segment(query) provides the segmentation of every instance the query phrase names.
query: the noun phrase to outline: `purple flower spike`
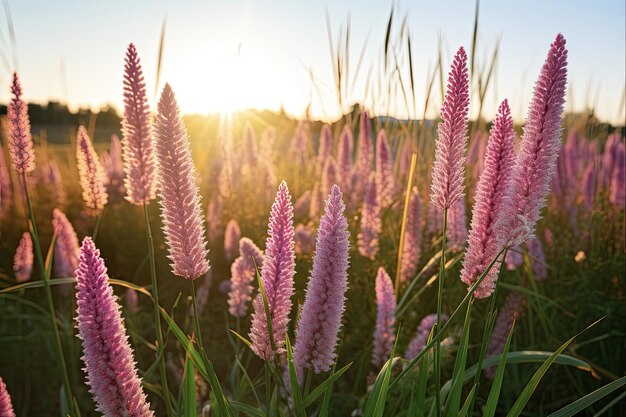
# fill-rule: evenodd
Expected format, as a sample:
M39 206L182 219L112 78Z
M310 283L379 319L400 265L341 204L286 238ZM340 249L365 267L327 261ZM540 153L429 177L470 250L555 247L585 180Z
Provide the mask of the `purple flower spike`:
M261 272L261 277L265 290L270 313L270 318L272 325L275 350L272 349L272 344L270 340L262 294L259 292L253 302L254 311L250 335L253 351L261 358L267 361L272 360L275 354L280 354L284 352L285 338L289 322L289 315L292 305L291 297L294 291L294 284L293 279L295 270L293 211L290 194L286 182L282 181L278 189L276 197L271 209L265 255Z
M317 160L318 173L320 172L324 165L327 158L331 155L332 149L332 141L333 137L332 133L331 126L325 123L322 127L320 134L318 151Z
M14 257L13 269L17 283L28 281L30 278L32 273L34 257L33 252L33 243L29 232L24 232L17 247Z
M253 288L251 284L256 280L256 274L257 268L261 269L263 261L263 253L249 238L243 237L239 242L239 250L240 256L235 260L231 266L231 273L228 304L229 304L229 313L236 317L245 317L247 313L248 303L251 299L251 294Z
M238 255L239 243L241 236L241 231L239 226L236 220L232 219L228 223L224 235L224 251L227 261L231 261Z
M295 228L294 234L295 248L295 254L308 254L313 251L315 244L315 237L312 229L307 226L302 224L298 224Z
M615 163L611 177L610 190L610 196L609 194L610 202L614 205L623 208L626 202L625 177L626 170L625 166L626 160L626 148L623 142L617 146L616 150Z
M441 110L442 121L438 126L438 139L436 144L435 159L433 169L431 191L431 203L441 210L448 209L457 201L463 197L465 169L464 164L465 160L464 155L467 139L469 103L469 86L467 64L467 54L462 46L456 54L449 75L447 92Z
M405 282L413 278L416 274L421 252L422 223L422 202L417 187L413 187L410 198L408 210L401 263L400 276L402 281Z
M544 281L547 277L547 268L546 261L542 244L540 240L536 237L526 242L528 253L529 258L530 256L532 270L536 281Z
M471 228L468 247L464 259L461 274L461 280L470 287L486 269L502 248L498 241L495 227L504 205L506 191L511 181L511 172L514 162L514 145L515 133L508 103L505 99L500 106L489 135L485 158L484 166L478 182L474 206L472 212ZM493 266L474 293L477 298L488 297L494 290L501 261L499 259Z
M391 279L383 267L379 267L375 284L377 309L376 324L374 335L372 357L372 364L379 370L390 356L395 340L395 317L396 301L393 286Z
M518 154L512 175L512 182L507 193L505 208L502 213L502 225L498 226L501 241L508 246L522 243L532 238L536 224L540 217L540 211L544 207L554 173L558 154L561 146L561 128L567 78L567 51L563 35L559 34L551 46L536 84Z
M323 168L322 177L322 183L320 192L324 195L329 194L332 187L337 181L337 169L333 156L327 158Z
M526 301L520 293L516 292L512 292L507 297L502 307L500 308L487 350L487 356L500 355L503 350L509 333L514 321L522 315L526 306ZM495 367L485 369L485 375L492 379L495 375Z
M187 133L172 89L167 83L160 97L155 125L156 137L156 149L158 169L158 186L164 230L173 273L187 279L195 279L205 274L209 269L200 202L199 190L196 181L195 169L191 157Z
M156 163L154 153L150 118L151 119L142 67L135 46L131 43L128 47L125 58L124 75L124 117L122 123L124 169L126 176L124 181L127 192L127 200L133 204L147 204L155 197L156 183L155 179Z
M108 196L105 185L107 181L104 169L90 139L84 126L80 126L78 130L76 155L81 187L82 187L82 196L86 206L92 213L96 214L102 211L108 200Z
M78 266L78 262L80 251L79 242L75 231L72 225L62 211L58 209L54 209L52 222L53 228L56 234L56 238L53 265L53 276L66 278L73 277Z
M392 170L393 170L393 161L390 148L385 130L381 129L377 137L376 152L376 174L377 196L381 208L389 206L392 201L395 191L395 183Z
M418 326L416 335L409 344L404 356L408 360L414 359L423 349L426 345L431 331L437 321L437 314L430 314L423 318ZM449 316L445 313L441 315L441 323L444 324L448 320Z
M463 248L466 242L467 238L466 213L466 204L464 198L461 198L453 204L448 214L447 236L449 249L450 248L459 252Z
M33 150L33 143L31 135L27 104L22 99L22 87L17 73L13 73L13 77L11 89L12 97L7 109L7 115L9 127L9 148L13 169L19 174L24 174L33 171L35 167L35 156Z
M108 278L106 268L98 250L90 237L86 237L82 243L79 266L76 272L77 326L82 343L87 381L97 406L97 410L108 417L124 417L128 416L145 417L153 416L141 387L141 381L137 374L133 353L126 334L121 315L121 308L117 302Z
M294 350L294 361L301 376L303 369L312 369L315 374L330 370L336 359L335 351L344 308L345 294L348 284L348 268L349 234L347 230L347 221L344 215L345 205L342 199L343 196L338 186L334 185L327 200L324 214L321 218L317 236L316 251L313 261L313 266L307 288L306 295L296 333L296 340Z
M359 253L363 256L374 260L379 248L379 235L382 230L382 224L380 216L380 207L377 197L375 176L372 172L368 183L361 213L360 231L357 242Z
M337 171L338 182L343 190L346 192L351 189L352 177L352 147L353 137L349 125L345 125L341 134L337 155L338 173Z
M0 376L0 417L15 417L14 409L11 402L11 398L9 394L5 384L2 378Z
M589 211L593 209L595 200L596 184L596 175L593 161L588 165L583 174L582 187L583 201L585 208Z

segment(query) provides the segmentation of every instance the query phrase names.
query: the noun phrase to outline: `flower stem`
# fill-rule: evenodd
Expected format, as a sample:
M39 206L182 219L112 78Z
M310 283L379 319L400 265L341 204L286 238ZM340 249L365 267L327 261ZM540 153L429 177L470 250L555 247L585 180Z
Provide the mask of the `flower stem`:
M437 307L437 319L436 324L437 334L439 334L441 330L441 317L442 297L446 263L445 259L447 224L447 207L443 213L443 224L442 251L440 261L440 268L438 280ZM441 380L441 339L439 338L435 346L435 364L436 398L436 414L438 417L441 413L441 400L440 396Z
M96 216L93 233L92 234L92 238L94 242L96 241L100 227L101 221L103 215L103 211L100 211Z
M143 204L145 226L152 285L152 297L154 305L154 319L156 328L157 350L157 356L159 363L159 371L161 378L161 382L163 393L163 398L165 402L168 417L174 417L175 415L172 405L167 380L165 361L163 336L159 311L159 299L157 282L156 265L153 238L149 221L148 209L147 204ZM94 234L94 239L97 232L97 228ZM99 225L99 219L96 224Z
M21 176L25 193L29 218L29 225L37 262L44 284L44 290L49 310L55 341L54 345L59 363L60 370L66 394L65 398L68 411L73 417L77 415L74 407L72 390L62 346L60 335L57 325L57 321L54 303L50 284L48 271L46 269L39 239L29 190L25 174Z

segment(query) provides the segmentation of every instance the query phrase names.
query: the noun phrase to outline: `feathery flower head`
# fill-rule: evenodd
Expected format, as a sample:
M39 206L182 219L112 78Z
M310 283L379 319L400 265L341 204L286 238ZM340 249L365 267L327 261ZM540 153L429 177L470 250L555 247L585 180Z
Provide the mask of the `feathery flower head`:
M76 271L77 327L79 332L78 337L82 340L83 354L88 385L96 403L98 411L109 417L125 417L129 416L144 417L153 416L141 387L141 381L137 374L133 353L126 334L121 315L120 307L108 281L107 270L98 250L90 237L85 237L81 249L79 265Z
M126 53L124 70L124 117L122 123L124 170L126 174L125 183L127 194L126 199L133 204L148 204L155 196L156 184L155 180L156 164L154 153L151 126L151 117L146 92L146 86L140 61L135 47L131 42Z
M5 384L2 378L0 376L0 417L15 417L15 415L10 396L7 389Z
M395 190L395 183L393 175L393 160L386 133L383 128L378 132L376 147L376 175L377 197L381 207L387 207L392 201Z
M437 314L433 313L426 316L422 319L417 329L417 332L415 336L411 341L408 346L404 356L408 360L412 360L423 350L427 343L431 331L437 321ZM448 315L444 313L441 316L441 321L442 325L449 319Z
M326 202L325 211L320 221L312 270L307 287L305 299L297 329L294 350L294 361L301 375L305 368L312 369L315 374L330 370L335 361L337 340L344 308L345 294L348 284L349 235L347 221L344 215L345 205L342 199L343 195L338 186L334 185Z
M448 246L453 250L460 251L465 245L467 238L466 213L466 206L465 199L461 198L454 203L450 209L448 216L447 234Z
M320 132L317 160L318 167L321 169L323 167L326 160L332 153L332 141L333 137L332 133L331 126L327 124L324 124Z
M447 91L441 110L442 121L438 126L438 139L436 144L435 159L432 172L431 203L441 210L448 209L463 196L465 170L464 161L464 155L467 139L469 104L469 84L466 52L462 46L456 54L449 74Z
M102 211L108 200L108 196L105 184L107 180L104 169L90 139L84 126L80 126L78 130L76 155L81 187L82 187L82 196L86 206L94 213L98 213Z
M236 317L245 317L247 313L248 303L251 299L251 294L253 288L251 284L255 280L257 268L262 268L263 258L263 252L256 246L252 240L246 237L242 237L239 242L239 250L240 256L235 260L231 266L231 274L229 290L228 289L229 297L228 301L229 307L229 313Z
M232 261L239 253L239 244L241 236L241 231L239 225L235 219L231 219L228 223L225 230L224 237L224 250L225 256L228 261Z
M73 277L78 266L80 250L79 243L76 233L72 225L63 212L58 209L54 209L52 221L53 228L56 234L56 238L53 265L53 276L58 277Z
M33 149L33 143L30 128L30 123L27 105L22 99L22 87L18 75L14 71L13 76L11 89L12 97L7 109L7 116L9 127L9 148L13 169L19 174L25 174L34 170L35 166L35 157Z
M622 142L617 146L616 151L615 162L611 178L609 200L614 205L623 208L626 202L625 175L626 171L625 165L626 161L626 145Z
M309 213L311 196L312 192L311 190L305 190L301 196L297 199L294 205L294 216L297 218L303 219L307 217Z
M588 165L583 174L582 185L583 203L586 209L589 211L593 209L595 197L596 187L596 176L594 164L592 161Z
M383 267L379 267L375 284L377 310L376 325L374 335L372 357L372 364L379 370L389 357L391 353L395 339L395 317L396 301L393 286L391 279Z
M476 191L475 202L472 212L471 227L468 247L464 257L461 280L470 287L489 266L501 249L497 236L496 226L498 218L502 213L506 193L511 181L511 171L513 167L515 155L515 133L508 103L506 99L500 105L489 135L485 157L484 166L479 179ZM500 258L492 267L474 293L477 298L483 298L489 296L494 290L501 262Z
M157 177L162 219L173 273L187 279L195 279L205 274L209 269L200 202L199 190L196 181L195 169L191 157L187 133L172 89L167 83L162 92L158 105L158 112L155 123L156 141L156 149L158 172Z
M66 194L61 175L57 161L51 158L46 161L41 168L42 172L42 182L48 187L49 191L54 197L54 201L58 206L63 207L67 203Z
M262 267L264 257L262 252L252 240L246 237L242 237L239 241L239 255L250 267L254 269L256 268L261 269Z
M357 152L357 165L361 173L367 176L372 167L372 164L374 160L374 146L372 140L372 132L369 117L367 111L363 111L360 113L359 122L358 147Z
M312 229L308 226L301 224L296 225L294 233L295 251L296 254L307 254L313 251L315 244L315 237Z
M522 243L532 238L536 224L540 217L540 211L545 205L561 144L561 128L567 78L567 50L565 46L566 41L562 34L558 34L549 51L536 83L520 147L512 175L512 181L506 196L507 200L502 215L502 225L498 227L501 241L508 246Z
M516 270L518 267L522 266L524 262L522 250L521 246L516 246L509 249L507 253L505 261L507 270L512 271Z
M34 257L33 252L33 243L29 232L24 232L22 235L14 256L13 269L17 283L28 281L30 278L32 273Z
M220 237L221 237L224 230L222 225L222 221L223 201L221 195L217 194L209 201L207 209L207 214L208 236L210 241L214 242Z
M382 224L380 214L381 209L377 197L377 190L375 178L375 174L372 173L368 182L361 212L360 231L357 237L357 242L359 253L363 256L374 260L379 248L379 235L382 230Z
M330 191L332 187L337 181L337 168L333 157L331 156L326 159L322 173L322 182L320 191L323 195L327 195Z
M400 276L402 281L406 282L415 276L420 259L421 249L422 226L423 222L422 207L422 201L416 186L411 191L407 216L406 227L400 269Z
M337 154L337 159L338 171L337 173L338 181L344 191L347 192L350 188L352 181L352 146L353 139L352 132L349 125L345 124L343 129L340 138Z
M292 305L291 297L294 291L294 284L293 279L295 271L293 212L291 198L286 182L282 181L278 188L275 200L271 208L264 260L261 272L261 277L266 294L272 325L275 351L272 349L263 300L260 291L253 302L254 311L250 335L252 343L252 350L261 358L267 361L272 360L274 355L284 352L285 338L289 321L289 315Z

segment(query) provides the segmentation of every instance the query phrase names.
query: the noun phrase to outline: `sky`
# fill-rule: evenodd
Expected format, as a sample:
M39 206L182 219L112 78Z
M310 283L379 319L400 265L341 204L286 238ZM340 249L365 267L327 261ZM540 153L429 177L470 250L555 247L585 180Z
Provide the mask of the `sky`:
M124 52L129 42L135 43L143 65L151 103L154 104L158 48L163 20L167 20L159 91L166 81L172 85L183 112L207 114L252 108L277 110L282 107L290 114L303 117L308 107L312 117L330 121L355 102L363 103L373 113L404 117L422 117L427 83L437 61L440 38L445 73L459 45L471 50L475 2L456 0L425 1L321 0L292 1L282 0L207 1L115 0L59 0L53 1L5 0L0 15L0 102L8 102L10 71L17 69L22 79L26 100L43 103L51 99L69 103L71 108L86 107L97 109L106 104L121 108ZM559 31L565 35L569 51L569 85L567 110L580 111L592 105L601 120L624 125L623 101L625 84L625 1L547 0L509 1L483 0L480 5L475 69L483 74L499 41L499 54L482 113L489 120L502 99L508 98L517 121L524 119L534 83L551 42ZM406 16L406 28L411 37L415 102L410 97L406 106L396 76L389 101L385 81L394 68L383 71L383 53L388 16L393 5L395 12L391 38L406 89L410 80L405 37L399 42L401 20ZM348 63L343 109L338 106L327 27L328 16L334 45L345 38L349 20L349 42ZM441 100L437 79L427 117L436 117ZM8 5L14 26L15 46L11 41L6 15ZM474 88L472 115L476 116L479 102Z

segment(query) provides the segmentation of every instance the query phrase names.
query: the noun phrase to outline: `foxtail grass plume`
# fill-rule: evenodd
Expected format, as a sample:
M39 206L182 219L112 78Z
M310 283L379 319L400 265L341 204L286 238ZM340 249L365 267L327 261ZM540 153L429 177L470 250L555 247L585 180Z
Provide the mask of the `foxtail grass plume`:
M282 181L278 188L275 200L271 209L265 253L261 274L261 279L266 293L273 333L273 343L276 350L272 349L262 295L259 291L253 303L254 311L250 335L252 343L252 350L261 358L267 361L272 360L275 354L280 354L284 352L285 340L292 304L291 297L294 291L294 284L293 279L295 270L293 211L290 194L286 182Z
M381 208L389 206L391 204L395 191L395 183L393 175L393 161L386 133L384 129L382 129L378 132L376 147L376 167L375 174L377 190L377 197Z
M83 356L88 385L96 403L98 411L109 417L124 417L131 416L144 417L153 416L141 387L141 381L137 374L136 366L121 315L121 309L110 285L107 270L98 250L90 237L86 237L83 241L78 268L76 272L77 326L79 332L78 337L82 340Z
M417 187L412 187L408 209L400 269L400 277L403 282L406 282L415 276L420 259L421 251L421 242L423 227L422 201L418 191Z
M360 231L357 237L357 242L359 253L363 256L374 260L379 248L379 236L382 231L382 224L380 214L381 210L377 196L377 190L375 178L375 174L372 173L368 182L361 212Z
M13 269L16 281L19 283L27 281L30 279L32 272L34 259L32 239L29 232L24 232L20 240L13 259Z
M562 34L558 34L549 51L536 83L520 147L513 171L511 185L507 193L507 200L502 215L502 225L498 227L501 241L508 246L522 243L532 238L536 224L540 217L540 211L545 205L561 142L561 128L567 80L567 56L566 41Z
M246 237L242 237L239 242L239 257L235 260L231 266L231 273L228 304L229 304L229 313L236 317L245 317L247 314L248 304L251 300L252 284L256 278L256 270L262 268L263 260L263 252L256 246L252 240Z
M353 136L349 125L345 124L342 131L337 152L337 174L338 184L340 184L341 188L344 192L348 192L351 188L352 178L352 148Z
M334 158L331 156L326 159L322 173L322 179L321 190L320 192L324 195L328 195L330 192L332 187L337 181L337 167Z
M441 210L448 209L457 201L463 197L465 176L464 155L467 139L469 104L469 85L466 52L462 46L456 54L449 74L447 91L441 110L442 121L438 126L438 139L436 144L435 159L432 175L431 193L430 197L432 204Z
M358 137L357 160L357 169L364 178L367 178L374 162L374 147L372 139L372 129L367 111L361 111L359 119L359 132Z
M72 225L63 212L58 209L54 209L53 214L52 223L56 238L53 265L53 276L66 278L73 277L78 266L78 262L80 251L78 238Z
M124 170L126 174L125 183L127 194L126 199L133 204L147 204L155 197L156 183L155 179L156 169L156 162L154 153L151 126L151 117L146 92L146 86L140 61L135 46L131 43L127 49L124 70L124 117L122 123Z
M414 338L410 342L404 355L405 359L410 360L414 359L424 348L427 344L430 333L437 321L437 314L429 314L422 319L417 329L417 332ZM448 320L449 316L445 313L441 315L441 323L444 324Z
M435 205L431 203L428 207L427 213L426 228L426 236L435 236L440 235L442 230L443 224L443 212L438 209Z
M33 144L27 104L22 99L22 89L20 80L16 72L14 72L11 89L12 97L7 109L7 116L9 127L9 148L13 169L19 174L25 174L34 170L35 166L35 157L33 149Z
M105 171L96 152L84 126L80 126L78 130L76 155L81 187L82 187L82 196L86 206L92 213L97 214L103 210L108 200L108 196L105 185L106 181Z
M325 211L319 225L313 266L307 287L305 299L297 329L294 350L294 361L301 376L304 369L310 369L315 373L329 371L335 362L337 341L344 309L345 295L348 284L349 235L347 221L344 215L345 206L339 186L334 185L326 202Z
M228 223L225 230L224 237L224 250L225 256L227 261L231 261L238 256L239 248L239 244L241 236L241 231L239 225L235 219L231 219Z
M14 411L11 401L11 398L8 392L6 385L0 376L0 417L16 417Z
M195 279L205 274L209 268L200 201L200 197L186 129L182 120L174 93L169 84L166 84L160 97L155 124L156 140L156 149L158 172L157 177L162 219L164 223L164 231L173 273L187 279Z
M395 341L395 317L396 301L393 286L391 279L383 267L379 267L375 284L377 312L375 330L373 340L372 363L377 369L381 368L390 355Z
M466 213L466 206L465 199L461 198L454 203L450 209L448 214L447 229L447 239L448 245L452 250L459 251L465 246L467 238Z
M496 227L498 216L502 213L506 192L510 184L515 155L514 143L515 133L508 103L505 99L500 106L489 135L485 157L484 167L480 175L476 191L475 202L472 212L471 228L469 236L469 243L464 258L461 279L469 287L486 271L489 265L500 251L501 247L497 238ZM498 259L473 294L478 298L486 298L493 292L502 259Z

